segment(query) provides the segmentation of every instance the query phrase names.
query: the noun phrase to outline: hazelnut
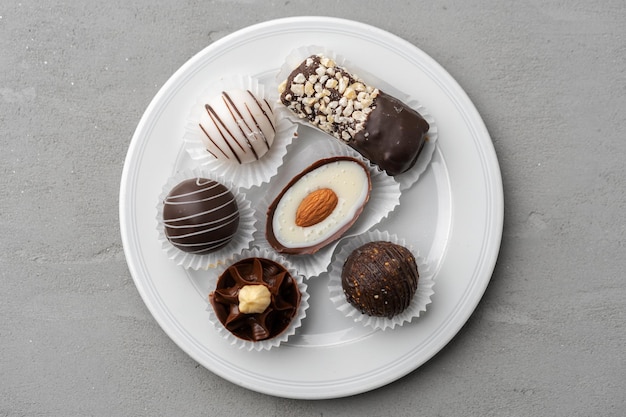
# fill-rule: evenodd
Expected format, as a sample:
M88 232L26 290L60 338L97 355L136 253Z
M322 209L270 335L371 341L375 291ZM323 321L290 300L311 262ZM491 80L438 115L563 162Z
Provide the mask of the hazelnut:
M258 284L246 285L241 288L238 293L239 307L240 312L246 314L263 313L271 303L271 294L268 288L264 285Z

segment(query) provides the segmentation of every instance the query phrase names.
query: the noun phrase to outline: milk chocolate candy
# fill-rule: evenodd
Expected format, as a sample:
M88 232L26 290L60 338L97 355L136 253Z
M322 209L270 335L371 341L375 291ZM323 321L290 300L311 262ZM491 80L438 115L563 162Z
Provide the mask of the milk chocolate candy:
M281 102L301 119L306 119L310 124L343 141L390 175L397 175L405 172L413 167L425 143L430 126L426 120L416 111L397 99L365 82L330 59L321 55L312 55L304 60L279 87Z
M275 337L284 331L295 317L301 301L301 295L296 281L283 265L269 259L261 258L247 258L239 261L229 267L218 279L216 288L209 296L209 300L218 318L225 328L238 338L255 342ZM241 294L243 289L251 286L264 286L268 289L269 299L261 311L243 312Z

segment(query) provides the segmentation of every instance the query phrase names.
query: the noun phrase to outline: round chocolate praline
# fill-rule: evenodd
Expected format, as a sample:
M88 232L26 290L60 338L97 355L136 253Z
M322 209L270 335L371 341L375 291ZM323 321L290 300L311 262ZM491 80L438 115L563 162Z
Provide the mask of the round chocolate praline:
M295 279L281 264L269 259L255 257L241 260L230 266L218 279L215 290L209 295L209 300L217 317L227 330L237 337L246 340L255 342L276 337L286 329L296 315L301 299L301 294ZM263 312L246 314L240 311L238 296L240 289L248 285L263 285L267 287L271 295L270 303Z
M347 300L351 304L362 313L372 316L390 318L404 311L409 305L417 289L419 275L415 258L407 248L390 242L379 241L367 243L354 250L348 257L344 265L341 276L343 290Z
M202 178L193 178L181 182L173 188L164 200L163 218L166 238L177 248L185 252L197 254L205 254L218 250L230 242L238 229L239 221L239 210L233 193L224 185L214 180Z

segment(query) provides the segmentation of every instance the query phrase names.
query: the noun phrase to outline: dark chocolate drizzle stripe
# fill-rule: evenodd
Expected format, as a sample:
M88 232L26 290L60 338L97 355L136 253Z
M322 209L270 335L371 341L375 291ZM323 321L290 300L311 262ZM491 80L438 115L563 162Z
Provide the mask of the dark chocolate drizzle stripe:
M264 109L262 104L258 101L257 97L248 90L247 92L253 100L254 100L258 107L265 117L270 125L274 133L277 131L271 117L267 113ZM257 127L258 131L262 133L264 141L266 145L269 151L270 146L265 135L262 130L258 122L251 112L249 108L248 109L249 113L255 123ZM263 101L268 108L271 109L268 101L264 99Z
M250 132L253 133L253 131L245 120L239 109L228 94L227 92L222 92L224 99L226 105L232 117L239 129L242 135L246 141L247 146L252 152L256 160L260 159L258 155L251 143L248 137L248 134L243 130L242 122ZM239 116L239 120L233 113L233 110ZM237 140L237 142L241 147L241 145ZM242 150L246 151L242 146Z
M229 159L228 157L220 147L216 144L202 125L203 124L199 124L200 129L201 129L207 138L215 147L219 149L222 154L225 158ZM213 157L217 158L218 156L216 155L207 148L206 151L210 153Z
M224 134L220 125L224 127L222 128L232 136L232 135L221 119L213 109L208 103L205 107L210 117L217 127L220 133L226 144L239 163L241 163L241 161L237 154L230 144L230 142ZM200 126L207 137L223 154L227 159L230 159L221 147L213 140L205 129L200 124ZM236 144L238 142L235 140Z
M229 129L224 121L218 115L214 108L207 104L205 107L208 113L230 151L240 164L242 163L241 159L231 142L235 144L245 153L249 149L257 161L260 157L249 139L251 135L255 137L261 136L268 150L271 146L259 122L248 105L248 103L244 103L245 109L240 109L228 93L223 91L222 94L222 99L233 120L238 127L245 144L232 132ZM270 114L263 108L263 104L256 98L252 92L245 90L253 100L268 121L275 134L276 130ZM200 127L207 138L221 153L225 158L230 159L226 150L219 146L215 140L210 136L204 127L200 123ZM249 115L257 129L255 130L250 126L242 114L245 113ZM271 108L265 99L264 101L271 114ZM215 158L217 156L207 149Z

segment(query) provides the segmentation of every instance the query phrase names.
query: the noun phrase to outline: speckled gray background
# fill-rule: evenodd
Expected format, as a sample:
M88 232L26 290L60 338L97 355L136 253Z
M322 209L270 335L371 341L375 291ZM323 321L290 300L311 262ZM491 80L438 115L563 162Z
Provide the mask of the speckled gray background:
M4 1L0 7L0 288L0 416L152 416L156 415L317 416L457 416L622 416L626 414L626 292L625 288L626 136L626 5L623 0L585 1L341 1L77 1L22 1ZM126 265L119 233L118 192L122 167L131 136L150 100L172 73L196 52L225 35L261 20L296 15L327 15L349 18L378 26L411 41L443 65L460 82L483 116L499 156L505 190L505 224L500 258L486 294L468 323L446 348L415 372L383 388L354 397L327 401L295 401L261 395L224 381L190 359L161 330L140 299Z

